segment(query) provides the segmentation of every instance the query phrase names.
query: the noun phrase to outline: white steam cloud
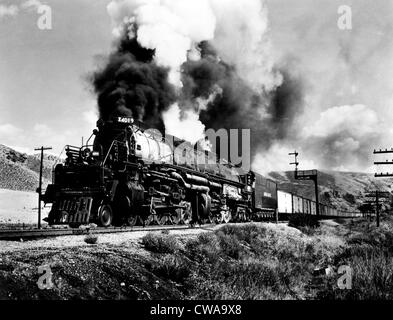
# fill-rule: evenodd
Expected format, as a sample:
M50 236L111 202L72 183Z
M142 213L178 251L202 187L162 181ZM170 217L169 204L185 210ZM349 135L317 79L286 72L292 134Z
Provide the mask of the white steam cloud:
M120 36L124 23L132 21L139 25L137 41L145 48L156 49L155 59L159 64L172 68L171 81L180 86L180 66L192 55L193 59L198 59L198 54L195 45L204 40L209 40L224 60L237 67L239 75L257 90L265 89L269 91L281 83L282 79L280 75L273 70L275 62L271 53L271 44L268 35L268 24L267 9L261 0L246 0L240 1L230 0L112 0L107 7L108 12L112 20L114 36Z
M166 132L172 135L188 141L192 143L195 143L205 137L204 133L205 127L199 120L199 114L191 110L186 110L183 115L177 103L175 103L170 107L168 111L163 114L163 119L166 126Z
M169 81L178 87L182 87L180 75L182 64L188 60L200 60L200 54L196 46L202 41L209 41L217 51L218 56L235 67L240 77L254 90L268 92L281 84L282 79L280 74L273 70L275 62L271 53L271 46L268 34L268 27L267 10L261 0L163 0L114 0L109 3L107 9L113 24L113 33L116 37L120 36L125 23L134 22L138 25L137 40L141 46L151 49L155 49L155 61L160 65L170 68ZM178 105L174 104L163 116L165 127L168 132L193 142L203 138L204 125L198 119L198 113L193 111L181 112ZM199 101L201 105L196 107L200 110L210 101ZM216 95L221 89L217 88Z
M107 8L114 26L113 33L115 36L119 36L125 22L135 22L138 26L138 34L137 39L140 45L146 48L155 49L155 59L158 64L170 68L170 81L177 86L181 86L180 77L180 68L183 63L187 61L187 55L189 50L193 50L195 44L203 40L211 40L214 36L216 20L208 0L201 0L197 1L183 0L115 0L110 3Z

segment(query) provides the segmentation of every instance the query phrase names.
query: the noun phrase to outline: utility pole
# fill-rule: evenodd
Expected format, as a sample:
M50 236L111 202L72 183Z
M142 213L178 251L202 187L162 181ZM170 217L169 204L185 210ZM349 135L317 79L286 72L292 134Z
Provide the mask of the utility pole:
M377 227L379 227L380 221L379 205L379 201L381 194L380 192L376 191L376 196L375 194L376 202L376 207L377 223ZM373 154L386 154L393 153L393 149L392 147L389 151L388 149L382 150L383 149L375 150L375 148ZM384 177L393 177L393 173L385 172L387 173L375 173L375 175L374 176L378 178L379 177L383 178ZM393 165L393 160L390 161L388 160L385 161L376 161L375 160L374 165Z
M375 206L376 224L377 227L381 226L380 225L380 209L383 202L391 196L389 192L385 192L377 190L373 191L366 194L366 198L372 198L376 200L369 200L365 202L374 206Z
M295 161L290 163L290 165L295 165L295 179L297 178L297 174L299 162L298 163L297 158L299 154L296 150L292 153L289 153L289 155L294 155L295 159Z
M39 180L39 186L36 191L37 191L38 195L38 229L41 229L41 207L42 187L42 182L43 166L43 162L44 150L50 150L53 148L51 147L43 147L42 145L42 147L34 149L36 151L41 151L40 167Z
M312 180L314 183L314 187L316 206L316 214L318 218L320 215L319 201L318 180L318 171L316 170L298 170L298 167L299 163L297 159L297 158L299 154L296 150L294 152L290 153L289 154L289 155L293 155L295 158L294 162L291 162L290 165L295 165L295 179L298 180Z
M376 191L375 197L376 201L376 225L378 228L380 224L380 220L379 205L379 196L378 198L379 194L377 189Z
M386 149L384 150L380 149L378 150L374 150L373 154L384 154L393 153L393 148L389 149L391 150ZM390 161L388 160L384 161L375 161L374 164L377 165L393 165L393 160ZM375 177L393 177L393 173L385 172L387 173L375 173Z

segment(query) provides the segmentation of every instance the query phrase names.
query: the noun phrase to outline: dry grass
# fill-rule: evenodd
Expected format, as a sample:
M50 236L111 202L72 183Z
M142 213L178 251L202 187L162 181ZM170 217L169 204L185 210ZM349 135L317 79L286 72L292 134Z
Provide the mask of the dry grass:
M345 221L344 225L332 222L323 223L311 234L305 234L297 229L281 225L269 224L226 225L214 232L201 234L194 239L188 240L184 248L174 251L169 254L162 254L150 266L150 270L158 275L176 282L183 287L185 295L192 299L370 299L393 299L393 242L392 223L387 221L377 230L364 221ZM315 268L331 266L335 272L342 265L350 265L353 270L353 286L351 290L339 290L337 283L338 275L334 273L332 277L312 275Z
M100 243L92 246L42 248L18 250L11 252L0 253L0 280L6 289L0 291L0 297L7 297L10 291L17 297L27 297L32 294L41 298L41 293L37 291L35 282L27 283L25 274L44 262L55 266L54 271L56 283L64 278L68 287L59 286L58 298L82 297L98 299L103 298L163 298L167 297L189 299L393 299L393 221L385 217L379 230L374 224L366 221L322 222L312 235L305 234L299 230L282 224L264 223L254 223L239 225L225 225L213 231L186 236L179 233L148 233L142 239L143 246L138 246L137 239L141 239L141 235L132 242L125 239L121 242L108 244L105 235L100 236ZM330 265L335 272L340 265L350 265L353 270L352 290L340 290L337 285L338 274L329 277L312 273L316 267L325 267ZM44 298L50 298L51 291ZM79 241L83 243L83 236ZM111 280L106 282L101 279Z
M98 236L93 234L89 233L84 239L85 242L89 244L96 244L98 241Z
M180 244L176 237L174 236L163 233L159 234L151 232L147 234L142 238L142 243L145 248L146 249L152 252L159 253L174 253L180 249Z
M154 252L159 253L147 267L158 276L177 282L183 289L186 295L192 299L304 299L308 297L307 286L311 279L315 261L327 256L318 243L314 244L311 238L303 234L299 230L282 225L268 224L247 224L242 226L236 225L226 225L212 233L203 233L193 239L189 239L183 248L175 245L172 237L160 235L149 235L144 238L144 245Z
M393 246L393 226L391 218L386 218L378 229L375 227L375 223L371 223L365 220L358 223L349 222L348 225L351 224L352 232L348 237L347 242L347 246L335 256L335 266L346 265L351 267L353 272L352 289L348 290L339 290L336 285L335 281L331 280L326 282L322 290L318 293L318 297L330 299L381 300L389 300L393 299L393 254L392 250Z

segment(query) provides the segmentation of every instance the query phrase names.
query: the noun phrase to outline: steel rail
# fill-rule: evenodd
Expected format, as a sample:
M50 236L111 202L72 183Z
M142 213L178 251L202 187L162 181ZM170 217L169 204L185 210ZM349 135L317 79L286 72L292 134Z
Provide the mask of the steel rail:
M156 225L152 226L118 227L113 227L103 228L99 227L95 228L65 228L57 229L53 228L43 229L6 229L0 230L0 240L13 240L28 239L41 238L63 236L76 235L99 234L122 233L128 232L149 231L178 230L194 229L198 229L203 227L212 226L210 225L204 225L192 227L188 225L168 225L164 226L160 225Z

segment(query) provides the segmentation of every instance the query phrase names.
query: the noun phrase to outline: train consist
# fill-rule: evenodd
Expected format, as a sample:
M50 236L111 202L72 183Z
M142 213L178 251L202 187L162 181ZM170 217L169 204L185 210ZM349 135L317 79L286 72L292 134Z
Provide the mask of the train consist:
M301 213L309 215L317 215L316 205L317 207L316 201L305 198L301 196L286 192L281 190L277 190L277 206L278 214L281 219L287 219L291 214L296 213ZM335 217L360 217L362 213L358 212L351 212L341 211L331 206L323 204L319 204L319 216L324 218Z
M145 128L143 124L128 117L117 117L106 121L98 120L97 126L87 143L81 147L65 146L66 160L56 165L53 174L53 182L47 188L42 200L53 205L46 221L51 225L64 224L74 226L90 223L96 223L101 226L122 225L179 224L211 222L226 223L233 221L241 222L253 220L271 219L298 212L315 214L315 202L278 190L275 182L253 171L245 172L228 162L218 161L217 156L182 140L166 135L164 139L159 132ZM330 216L336 215L331 207L320 204L321 215ZM89 146L89 142L94 135L94 142Z

